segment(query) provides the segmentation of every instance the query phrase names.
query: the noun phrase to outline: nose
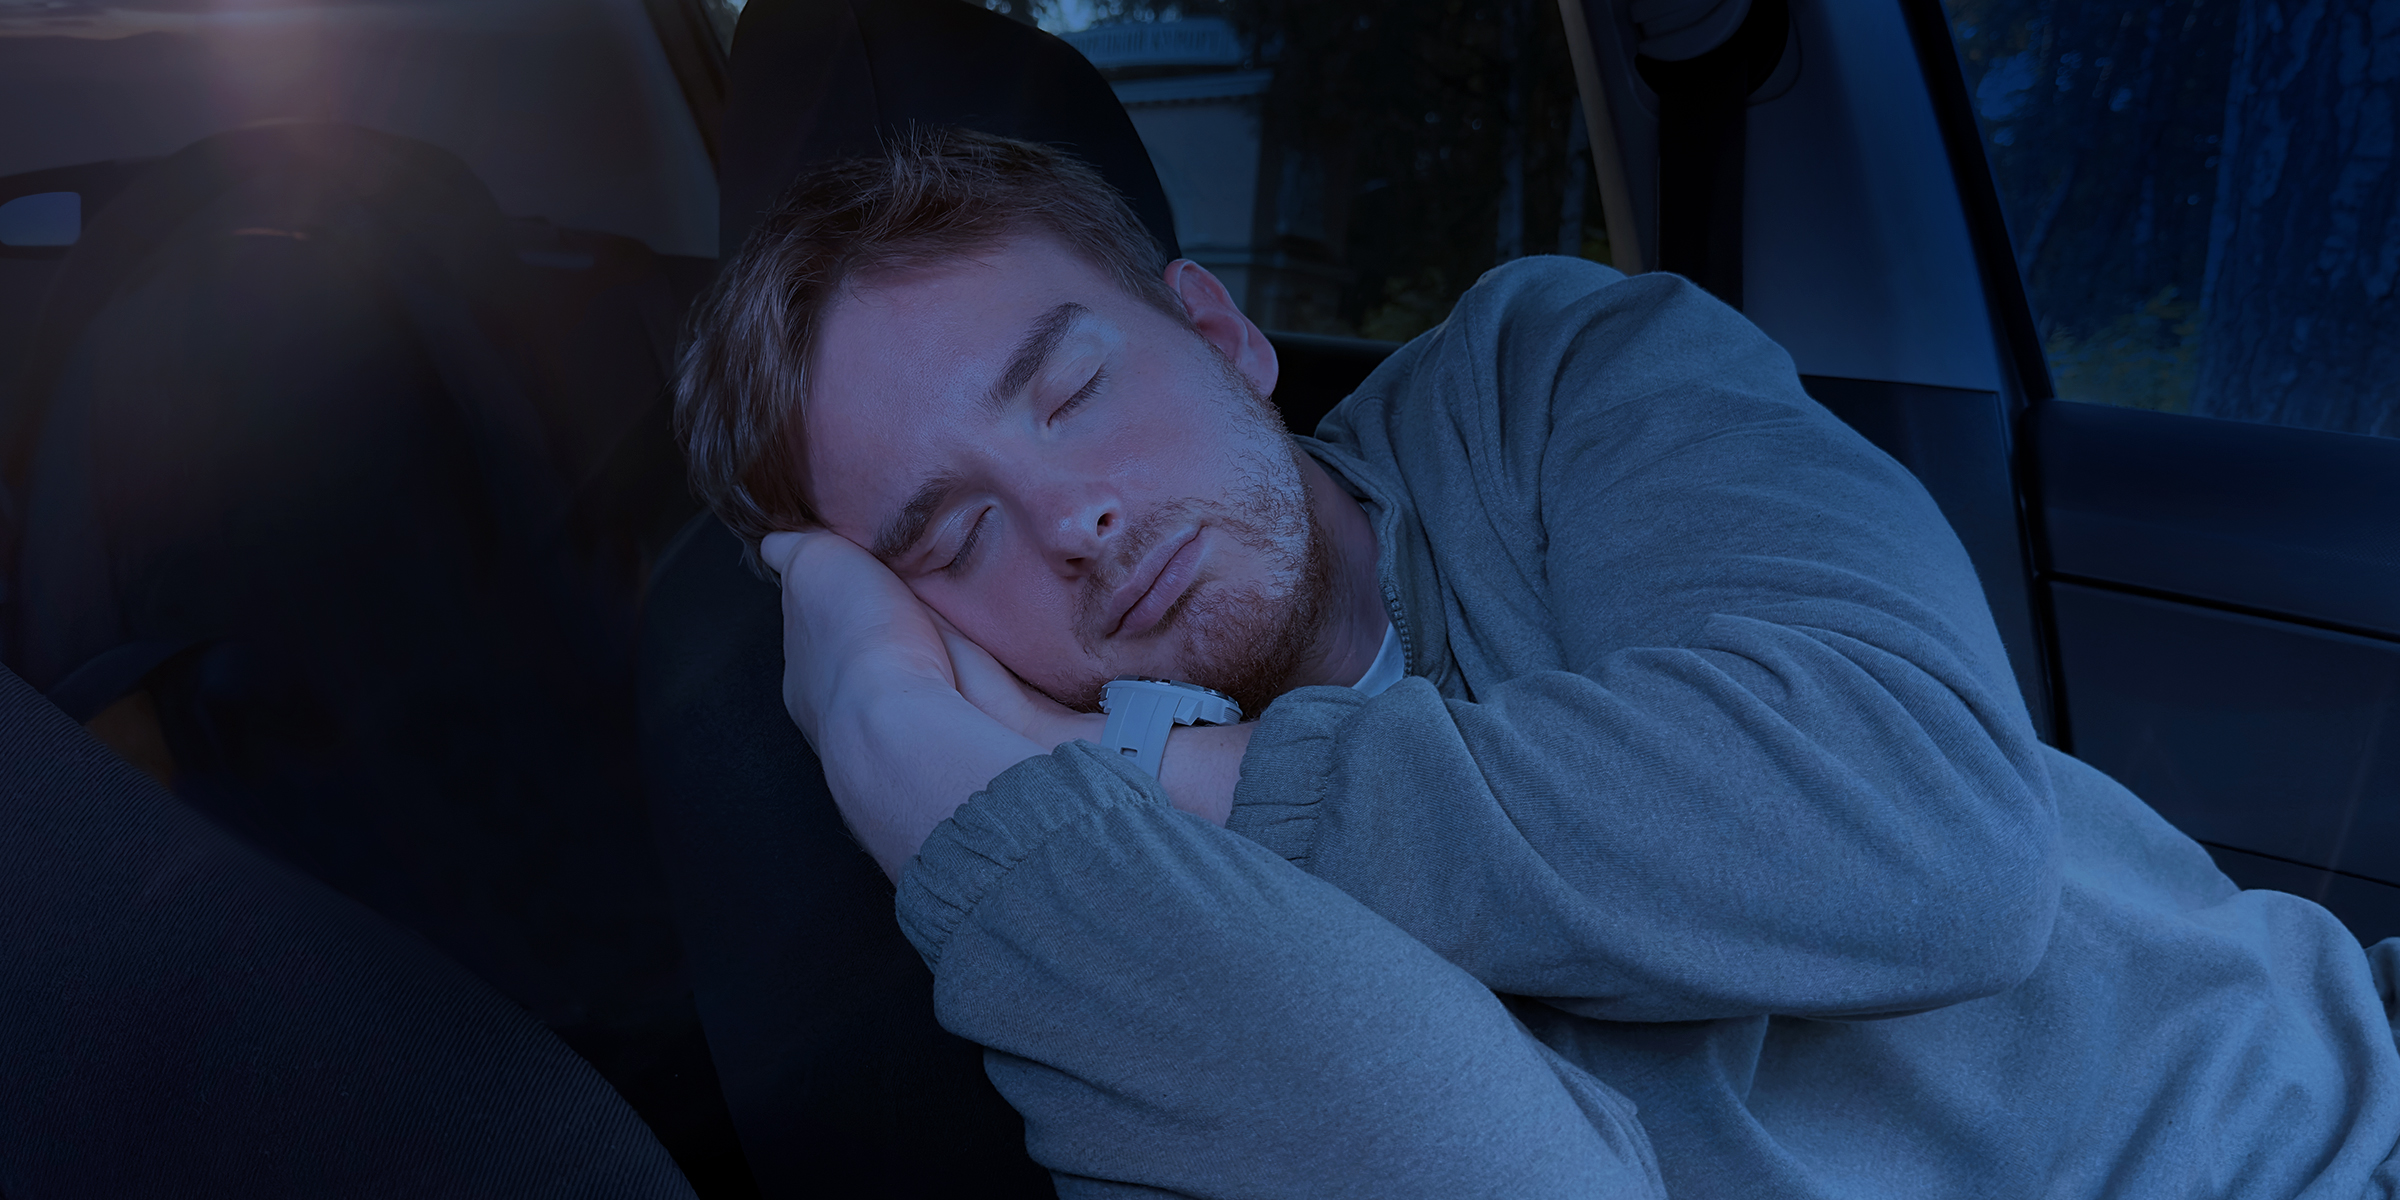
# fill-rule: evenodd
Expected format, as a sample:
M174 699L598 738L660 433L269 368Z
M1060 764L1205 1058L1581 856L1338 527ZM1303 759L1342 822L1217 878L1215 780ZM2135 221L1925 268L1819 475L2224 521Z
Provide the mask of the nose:
M1122 494L1098 482L1069 483L1064 481L1047 488L1034 501L1041 509L1034 524L1042 531L1045 556L1059 575L1072 579L1099 573L1125 527L1126 516Z

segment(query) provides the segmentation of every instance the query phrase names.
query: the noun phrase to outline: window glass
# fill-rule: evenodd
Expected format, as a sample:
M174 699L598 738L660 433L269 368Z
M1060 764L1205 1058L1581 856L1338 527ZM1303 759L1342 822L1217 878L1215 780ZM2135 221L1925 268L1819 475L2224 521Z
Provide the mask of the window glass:
M2400 435L2400 304L2392 294L2400 260L2400 177L2393 169L2393 102L2400 89L2400 7L2389 0L2158 0L2135 6L2108 0L1946 0L1949 18L2053 376L2061 398L2360 433Z
M702 11L719 40L720 46L729 52L740 15L747 0L698 0Z
M985 0L989 7L1038 23L1077 45L1108 77L1142 136L1172 205L1184 253L1221 276L1261 326L1285 331L1403 340L1442 320L1462 290L1498 262L1529 254L1563 253L1607 261L1608 247L1557 4L1551 0Z

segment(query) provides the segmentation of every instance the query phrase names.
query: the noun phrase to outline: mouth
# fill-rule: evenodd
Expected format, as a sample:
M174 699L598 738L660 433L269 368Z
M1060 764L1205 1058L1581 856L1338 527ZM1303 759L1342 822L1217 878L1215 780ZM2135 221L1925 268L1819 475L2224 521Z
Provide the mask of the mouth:
M1163 540L1138 564L1127 580L1111 596L1107 612L1107 637L1138 636L1155 627L1195 581L1204 550L1197 526L1181 536Z

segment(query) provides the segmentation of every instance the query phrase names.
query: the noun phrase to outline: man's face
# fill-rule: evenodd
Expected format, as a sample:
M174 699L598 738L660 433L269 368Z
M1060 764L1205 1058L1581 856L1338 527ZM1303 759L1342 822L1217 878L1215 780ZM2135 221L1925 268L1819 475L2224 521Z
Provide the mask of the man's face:
M1329 551L1314 521L1295 449L1261 390L1273 382L1246 377L1211 341L1130 295L1048 237L1014 237L939 267L856 280L831 307L821 331L804 431L810 492L830 529L875 552L922 600L1022 678L1068 706L1093 710L1104 682L1124 673L1183 678L1227 691L1254 713L1287 685L1318 632L1329 584Z

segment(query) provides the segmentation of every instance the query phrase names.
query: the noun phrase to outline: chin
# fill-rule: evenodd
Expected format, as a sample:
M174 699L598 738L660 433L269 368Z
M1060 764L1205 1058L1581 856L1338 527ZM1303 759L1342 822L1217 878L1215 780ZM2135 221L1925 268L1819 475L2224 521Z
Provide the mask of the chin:
M1169 612L1158 631L1159 639L1176 643L1148 661L1121 662L1087 675L1038 677L1022 670L1017 672L1031 687L1065 707L1082 713L1101 714L1102 690L1109 681L1129 675L1193 683L1226 693L1241 704L1246 715L1255 715L1282 690L1289 668L1277 661L1280 638L1261 635L1256 615L1263 611L1280 611L1281 607L1259 608L1263 598L1247 591L1224 606L1240 615L1232 621L1211 620L1219 606L1205 603L1195 610L1189 597ZM1194 633L1194 626L1204 626L1206 633Z
M1270 596L1261 591L1244 589L1211 595L1194 602L1183 620L1189 632L1179 672L1171 677L1221 691L1240 704L1246 717L1255 718L1277 697L1289 689L1313 645L1318 607L1286 593Z
M1123 674L1145 674L1140 671L1124 671L1072 680L1038 680L1019 670L1018 675L1030 686L1050 699L1073 711L1089 714L1101 714L1102 689L1107 682Z

